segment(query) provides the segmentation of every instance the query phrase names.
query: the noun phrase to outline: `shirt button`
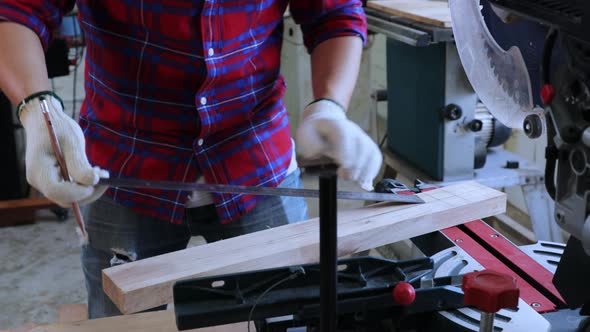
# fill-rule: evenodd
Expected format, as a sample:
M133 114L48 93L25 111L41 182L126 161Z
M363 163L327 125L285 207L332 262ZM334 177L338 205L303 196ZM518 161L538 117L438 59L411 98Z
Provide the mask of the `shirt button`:
M207 98L205 97L201 97L200 101L201 105L205 105L207 102Z
M208 54L209 56L213 56L214 55L214 51L213 48L209 48L208 50Z
M203 140L201 137L197 142L198 147L199 146L202 146L204 141Z

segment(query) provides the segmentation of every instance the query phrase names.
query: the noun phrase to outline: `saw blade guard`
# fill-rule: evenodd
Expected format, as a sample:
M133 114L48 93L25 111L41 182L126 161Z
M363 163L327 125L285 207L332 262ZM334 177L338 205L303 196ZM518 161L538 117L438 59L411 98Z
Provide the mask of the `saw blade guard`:
M489 31L482 15L479 0L449 0L453 33L459 56L470 83L482 102L499 121L510 128L522 129L525 118L529 115L536 114L544 120L542 108L534 108L529 74L520 50L514 46L505 51L495 40Z

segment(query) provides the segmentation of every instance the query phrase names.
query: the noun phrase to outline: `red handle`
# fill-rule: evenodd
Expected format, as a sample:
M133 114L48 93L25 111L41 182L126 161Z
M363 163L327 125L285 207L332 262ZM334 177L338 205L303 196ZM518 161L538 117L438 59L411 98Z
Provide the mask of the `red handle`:
M516 308L518 304L519 290L514 277L501 273L489 270L467 273L463 278L462 289L464 293L464 300L465 304L473 306L487 313L495 313L504 308Z
M406 282L399 282L393 289L392 294L395 302L400 305L405 306L409 305L413 303L416 297L416 292L413 286Z

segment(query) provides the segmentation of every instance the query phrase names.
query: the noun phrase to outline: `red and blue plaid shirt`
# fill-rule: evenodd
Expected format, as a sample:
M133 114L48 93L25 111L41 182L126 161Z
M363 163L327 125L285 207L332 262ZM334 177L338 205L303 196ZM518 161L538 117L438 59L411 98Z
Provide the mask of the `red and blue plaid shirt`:
M80 123L87 141L87 153L91 163L108 170L112 177L133 177L156 180L195 181L200 174L210 183L234 184L254 186L277 186L282 180L293 156L287 113L282 100L286 87L279 70L283 30L283 16L288 5L293 18L302 28L305 44L309 51L324 40L339 36L366 36L366 23L360 0L294 0L289 4L289 0L124 0L81 0L76 2L87 45L85 72L85 99L80 112ZM0 0L0 19L24 24L38 34L44 47L48 46L62 16L73 9L74 0ZM181 223L188 192L110 188L106 194L118 202L136 211L177 223ZM256 204L257 196L214 193L214 199L221 222L226 223L247 212Z

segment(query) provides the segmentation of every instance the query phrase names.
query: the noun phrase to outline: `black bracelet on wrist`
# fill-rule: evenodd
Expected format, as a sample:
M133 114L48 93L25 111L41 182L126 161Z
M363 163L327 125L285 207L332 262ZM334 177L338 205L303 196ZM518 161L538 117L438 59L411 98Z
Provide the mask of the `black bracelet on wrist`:
M311 105L320 101L327 101L331 102L335 104L340 108L341 108L344 113L346 113L346 108L342 105L334 100L329 98L318 98L307 105L306 107Z
M64 104L62 99L56 94L52 91L46 90L48 91L41 91L30 95L18 104L16 111L19 119L20 119L20 114L23 107L30 101L41 96L47 96L47 95L51 96L55 98L59 101L62 106L62 108L64 108Z

